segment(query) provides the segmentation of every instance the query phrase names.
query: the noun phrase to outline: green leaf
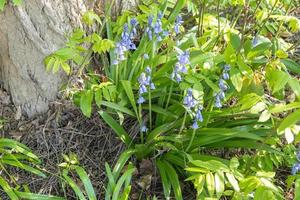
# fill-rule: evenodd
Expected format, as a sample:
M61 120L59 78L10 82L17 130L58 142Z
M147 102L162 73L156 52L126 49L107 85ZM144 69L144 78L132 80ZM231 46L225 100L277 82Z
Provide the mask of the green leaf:
M294 199L297 200L295 199L300 199L300 179L298 179L300 178L296 179L295 184L295 194Z
M216 194L219 199L222 195L225 189L225 182L224 173L221 171L217 171L215 174L214 179L215 177L215 184Z
M289 78L288 83L292 90L294 92L298 99L300 99L300 84L298 79L296 78Z
M240 190L239 185L236 179L233 174L229 173L225 173L228 180L230 184L231 184L235 191L239 192Z
M237 91L240 92L243 86L243 79L242 75L238 69L236 68L232 68L230 71L230 78L232 83Z
M206 174L206 184L208 192L211 198L212 196L213 198L215 187L215 182L213 174L210 172Z
M118 178L123 168L129 159L136 151L133 149L129 149L125 151L120 155L120 156L113 170L113 174L115 181Z
M180 200L184 199L182 197L181 188L179 182L178 176L175 170L172 165L168 162L166 161L164 161L162 162L166 172L167 172L167 177L171 184L175 195L175 198L176 200Z
M63 177L68 184L73 190L77 196L80 200L86 200L86 199L78 185L68 176L68 172L65 168L63 171Z
M101 107L102 99L102 92L101 88L97 88L95 92L95 99L96 105L100 108Z
M293 102L289 104L275 104L270 110L271 113L276 113L285 112L296 108L300 108L300 102Z
M30 158L32 158L35 162L40 163L41 163L40 159L34 154L32 153L28 147L14 140L5 138L1 138L0 141L0 147L4 148L8 148L6 147L13 149L17 152L19 152L29 157Z
M131 179L132 175L136 169L137 168L132 168L125 171L125 172L118 181L115 188L113 192L113 195L112 200L119 200L120 198L120 193L122 186L126 180Z
M130 81L126 80L122 80L121 82L127 96L136 114L137 117L138 115L137 107L136 105L135 98L133 92L132 86Z
M284 88L286 84L289 80L289 75L286 73L282 71L273 69L270 69L266 71L266 78L268 81L269 85L272 89L272 92L273 94Z
M62 197L58 197L50 195L34 194L36 193L25 192L15 191L15 192L20 198L28 200L62 200L66 199Z
M154 105L151 106L151 109L152 111L157 113L160 114L171 117L177 119L178 117L177 115L159 106L154 104ZM146 105L144 105L143 108L144 109L148 110L150 108Z
M258 56L263 54L266 50L270 49L271 45L272 45L271 42L263 42L257 45L253 48L250 51L247 55L247 58L250 59Z
M99 111L99 113L104 120L114 131L117 134L121 141L123 141L128 147L132 145L132 140L125 130L106 112L104 111Z
M232 46L237 52L239 49L241 44L241 40L238 34L232 33L230 33L230 42Z
M5 3L6 5L7 0L0 0L0 11L3 11L4 9Z
M156 163L157 166L159 171L162 183L163 184L163 188L165 199L169 199L170 197L171 189L171 185L168 179L166 170L163 163L159 160L157 160Z
M130 110L129 109L118 104L106 101L102 101L101 104L101 105L111 108L115 110L120 111L129 115L135 117L135 113L134 113Z
M22 0L12 0L14 6L20 6L22 2Z
M299 74L300 74L300 65L294 61L290 59L281 59L281 62L285 65L288 70L294 73Z
M64 62L62 62L61 65L62 68L66 73L67 74L69 75L71 71L71 68L68 63Z
M1 159L1 162L5 164L20 168L37 175L42 177L44 178L47 176L39 170L28 165L22 163L17 160L13 160Z
M278 133L282 132L283 131L287 128L295 124L300 120L300 109L299 109L295 111L286 117L284 119L280 124L278 128Z
M81 180L84 186L89 199L90 200L96 200L96 197L93 186L85 170L81 167L80 166L76 166L75 169Z
M211 171L215 172L220 170L225 171L229 171L229 170L228 166L227 166L221 162L216 160L203 161L201 160L194 160L190 162L192 163L192 164L198 167L205 168Z
M83 113L86 117L90 117L92 112L92 107L93 95L93 91L91 90L87 90L83 92L81 96L80 103L80 108Z
M0 185L8 196L9 196L11 200L17 200L19 199L17 195L15 194L13 190L5 180L6 179L3 179L0 175Z
M91 11L86 11L88 12L84 13L82 20L83 18L83 22L84 22L88 25L90 26L91 25L95 22L93 21L96 21L101 24L101 20L99 16L97 14L90 10Z

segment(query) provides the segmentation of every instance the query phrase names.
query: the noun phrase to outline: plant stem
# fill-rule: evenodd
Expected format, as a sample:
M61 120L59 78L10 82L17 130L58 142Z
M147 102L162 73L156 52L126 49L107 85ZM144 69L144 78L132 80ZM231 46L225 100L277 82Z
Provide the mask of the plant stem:
M171 96L174 84L174 82L172 81L169 92L167 101L165 109L166 108L167 109L168 108Z
M151 99L152 101L151 96L151 88L149 88L148 96L149 100L149 125L150 131L152 128L152 108Z
M188 146L185 151L188 152L191 147L192 144L194 140L196 132L196 129L193 129L192 137L190 141Z
M182 132L186 121L187 111L185 110L184 118L183 119L181 127L179 133L180 135Z
M139 110L138 113L139 111L140 125L140 129L141 139L141 143L145 142L144 141L144 137L142 136L144 136L142 131L141 130L142 124L143 126L142 117L142 107L140 103L138 109Z

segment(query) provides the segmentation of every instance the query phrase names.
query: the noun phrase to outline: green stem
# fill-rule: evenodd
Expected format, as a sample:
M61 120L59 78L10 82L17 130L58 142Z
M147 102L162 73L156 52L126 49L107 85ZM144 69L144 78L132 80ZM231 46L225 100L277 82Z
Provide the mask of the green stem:
M182 124L180 129L179 134L181 134L184 128L186 120L187 115L187 111L185 110L184 118L183 119Z
M167 109L168 108L171 96L174 84L174 81L172 81L169 92L167 101L165 109L166 108Z
M119 64L116 65L116 70L115 74L116 74L115 82L116 86L118 86L119 78Z
M188 152L191 147L195 137L196 131L196 129L193 129L192 137L190 141L188 146L185 151Z
M144 141L144 136L142 131L141 130L142 124L143 126L142 117L142 107L140 103L138 109L140 121L139 125L140 123L140 129L141 139L141 143L145 142Z
M151 96L151 88L149 88L148 96L149 100L149 127L151 131L152 129L152 108L151 99L152 101Z

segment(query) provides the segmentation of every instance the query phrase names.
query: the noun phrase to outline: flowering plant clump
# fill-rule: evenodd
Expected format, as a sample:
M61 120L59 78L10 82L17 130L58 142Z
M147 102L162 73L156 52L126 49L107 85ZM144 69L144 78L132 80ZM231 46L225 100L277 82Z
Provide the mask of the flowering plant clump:
M107 168L110 179L106 196L117 198L125 195L117 192L113 182L126 179L120 176L122 167L128 160L129 166L124 174L133 176L133 165L140 166L143 160L148 160L155 165L161 179L165 199L183 199L181 179L194 184L196 199L261 199L284 199L284 191L277 183L275 173L279 167L290 167L294 164L289 180L300 181L297 173L300 167L293 159L294 146L299 140L299 132L294 128L300 117L300 82L294 75L300 73L300 66L289 57L294 46L285 40L280 34L300 29L299 20L287 15L294 4L290 1L277 1L272 3L263 1L226 1L217 3L204 1L200 5L194 1L178 1L174 3L162 0L157 3L142 4L138 8L138 13L126 12L115 21L111 21L110 17L105 18L107 37L103 44L114 43L101 51L100 58L104 57L103 68L106 80L101 79L96 76L90 76L86 81L84 90L75 90L72 95L74 102L78 104L85 115L90 116L94 100L101 117L114 131L127 148L116 165L114 174ZM118 184L124 192L131 189L129 182ZM134 124L130 130L125 122L127 117ZM148 177L148 185L141 189L145 192L152 184ZM233 16L225 14L227 9L232 9ZM148 198L148 193L141 192L144 199ZM282 135L289 139L287 143ZM152 177L158 174L148 174Z

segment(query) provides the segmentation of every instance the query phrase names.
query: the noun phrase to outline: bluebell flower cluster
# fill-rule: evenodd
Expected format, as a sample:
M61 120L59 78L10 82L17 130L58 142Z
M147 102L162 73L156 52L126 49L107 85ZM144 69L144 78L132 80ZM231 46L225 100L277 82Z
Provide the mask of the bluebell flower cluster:
M183 102L186 107L192 111L194 110L195 112L194 123L193 121L192 128L194 129L199 129L198 122L203 122L202 110L203 108L201 104L200 106L200 102L196 99L194 97L192 93L192 89L190 88L189 88L185 97L184 98Z
M148 27L146 28L146 32L148 36L149 40L152 40L155 35L158 42L162 41L163 37L165 37L169 34L168 31L164 31L162 27L162 21L163 15L160 11L157 16L157 18L155 22L153 22L154 18L153 15L150 15L148 18Z
M227 89L228 91L228 87L226 81L227 80L230 78L228 71L229 73L231 66L227 64L226 66L225 64L220 80L219 78L219 82L218 85L220 90L219 92L215 94L215 107L220 108L222 107L222 105L221 101L225 98L225 93Z
M136 45L133 43L132 39L137 36L137 32L136 28L138 24L137 20L134 18L130 20L131 29L129 31L129 27L127 23L124 25L122 34L121 35L121 40L117 43L116 44L115 52L116 56L116 58L113 62L113 65L115 65L119 64L120 61L126 60L125 55L126 52L130 50L134 50L136 49Z
M139 85L139 93L138 104L141 104L145 102L145 98L142 96L143 94L148 92L148 88L152 89L151 90L155 89L155 86L151 79L151 69L148 65L148 68L147 66L144 73L143 71L138 79Z
M178 61L175 65L174 71L172 72L171 77L174 80L179 83L180 82L182 81L182 74L188 73L187 72L187 67L190 63L190 60L189 51L184 51L186 52L180 53L177 57Z
M178 34L180 33L180 26L182 25L183 21L181 15L177 16L177 17L175 21L174 28L175 33Z
M292 175L293 175L297 174L300 170L300 152L297 152L297 155L296 155L298 162L294 164L291 171Z

